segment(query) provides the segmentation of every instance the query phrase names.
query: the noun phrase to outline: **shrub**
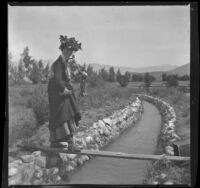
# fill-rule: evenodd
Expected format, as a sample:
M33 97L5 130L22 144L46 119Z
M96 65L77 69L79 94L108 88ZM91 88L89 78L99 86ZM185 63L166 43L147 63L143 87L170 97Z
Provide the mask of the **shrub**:
M24 139L28 138L33 135L34 131L35 128L37 123L33 113L32 109L28 109L20 106L16 107L13 107L13 108L9 110L9 115L13 118L9 118L9 144L13 144L14 143L19 139Z
M178 80L176 75L168 75L166 78L167 86L170 87L174 86L178 86Z
M20 94L22 97L26 97L32 95L32 90L29 88L24 88L26 89L22 89L20 92Z
M128 78L124 75L121 75L118 80L119 83L121 87L126 87L127 86L129 82Z
M48 97L47 93L47 89L41 85L38 88L34 89L32 98L31 98L29 103L32 108L34 112L34 114L38 124L40 125L47 121L48 120L49 108Z
M144 83L147 88L149 88L152 82L155 81L155 77L151 75L147 72L147 73L144 74Z
M94 73L91 77L90 76L88 80L89 84L89 87L93 88L97 87L100 88L104 88L105 86L105 82L102 77L99 76L95 74Z

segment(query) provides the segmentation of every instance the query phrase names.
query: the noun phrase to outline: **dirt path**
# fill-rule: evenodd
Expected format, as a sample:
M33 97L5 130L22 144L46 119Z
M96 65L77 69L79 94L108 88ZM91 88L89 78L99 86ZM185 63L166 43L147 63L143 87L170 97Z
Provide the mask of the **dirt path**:
M106 158L100 157L96 157L95 159L91 160L72 174L68 183L73 184L142 184L142 182L148 161L121 159ZM129 129L122 134L116 141L109 145L106 149L108 151L124 152L128 153L149 154L153 154L156 148L156 140L160 130L161 121L161 117L159 112L156 107L149 103L144 102L144 113L140 121L134 127Z

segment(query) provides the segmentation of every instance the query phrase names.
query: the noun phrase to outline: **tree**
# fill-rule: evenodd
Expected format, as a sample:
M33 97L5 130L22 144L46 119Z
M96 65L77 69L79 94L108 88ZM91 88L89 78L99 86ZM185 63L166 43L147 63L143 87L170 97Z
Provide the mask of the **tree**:
M103 69L100 69L99 73L99 77L100 75L104 80L105 81L109 81L109 76L108 72L105 68L101 68Z
M132 81L138 82L143 81L143 75L141 74L132 74Z
M115 80L115 76L114 67L112 67L114 66L110 67L109 72L109 80L110 82L114 82Z
M41 59L40 61L39 59L38 66L41 71L44 69L44 66Z
M178 80L185 81L190 80L190 78L188 74L184 74L186 75L180 76L179 75Z
M153 75L150 75L150 78L153 83L156 79Z
M29 54L29 50L28 46L26 46L22 54L21 55L22 58L25 66L25 68L29 68L32 63L33 65L34 60L32 60L32 58Z
M119 68L116 75L116 79L119 83L119 81L121 74L120 69Z
M151 75L150 77L150 74L148 72L144 74L144 83L147 88L149 88L153 80Z
M129 81L127 77L128 76L122 75L120 77L119 75L118 81L121 87L126 87L128 85Z
M45 76L45 81L47 82L48 81L50 76L50 73L49 62L44 69L43 72L44 78Z
M125 75L128 80L129 82L131 78L131 74L127 71L126 70Z
M86 73L87 71L88 77L90 77L94 74L93 67L90 65L88 65L87 69Z
M23 54L22 52L21 57L20 59L22 65L23 63L22 67L23 65L25 69L25 76L26 76L30 79L32 68L33 70L33 65L35 61L29 54L29 49L27 45L24 49Z
M39 83L39 81L40 83L42 79L42 75L38 66L36 62L34 63L33 64L33 68L30 75L30 80L35 84Z
M166 73L162 73L162 81L166 81L167 74Z
M26 70L22 57L19 61L18 66L18 78L22 80L26 75Z
M177 75L167 75L166 80L168 88L169 87L173 87L174 85L174 87L178 86L178 80Z

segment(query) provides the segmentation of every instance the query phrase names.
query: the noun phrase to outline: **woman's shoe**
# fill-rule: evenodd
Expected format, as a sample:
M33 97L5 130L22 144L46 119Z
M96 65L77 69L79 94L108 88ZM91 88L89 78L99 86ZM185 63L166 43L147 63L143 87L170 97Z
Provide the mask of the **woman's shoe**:
M80 152L81 151L80 148L73 143L69 143L68 147L68 151L75 152Z
M51 148L65 148L65 146L59 142L53 142L55 143L51 143Z

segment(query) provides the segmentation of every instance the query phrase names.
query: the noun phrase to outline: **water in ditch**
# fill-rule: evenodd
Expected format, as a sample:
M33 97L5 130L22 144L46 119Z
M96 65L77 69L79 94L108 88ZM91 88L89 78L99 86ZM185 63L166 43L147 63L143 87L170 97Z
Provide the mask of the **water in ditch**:
M70 175L68 184L142 184L148 161L143 160L121 159L101 157L95 157L95 158L87 162L80 168L75 171ZM144 102L144 112L141 119L134 127L130 128L121 135L117 140L110 144L105 150L110 151L130 153L137 154L154 154L156 147L156 142L160 129L161 121L161 117L159 112L155 106L149 103Z

